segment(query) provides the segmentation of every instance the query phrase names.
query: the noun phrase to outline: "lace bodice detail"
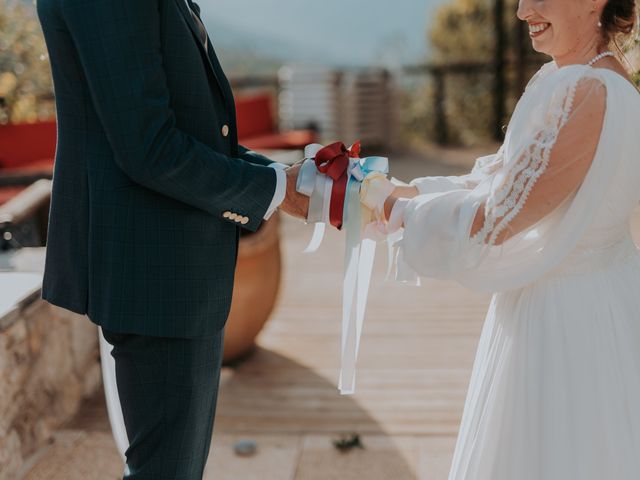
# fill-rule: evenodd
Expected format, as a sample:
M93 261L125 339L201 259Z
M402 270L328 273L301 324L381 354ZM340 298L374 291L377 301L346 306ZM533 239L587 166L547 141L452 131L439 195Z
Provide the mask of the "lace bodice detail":
M577 82L565 86L565 91L560 96L560 101L551 105L548 114L548 122L544 129L537 133L531 144L508 171L505 179L487 200L485 204L485 222L482 229L471 239L476 242L485 242L491 245L495 244L497 237L522 208L538 178L545 172L549 163L551 153L560 132L567 122L571 113ZM498 153L504 155L503 148Z
M520 288L555 272L575 270L577 265L586 270L599 259L635 252L628 241L630 217L640 198L640 137L631 126L640 124L640 95L627 80L615 72L583 65L572 65L560 68L551 62L544 65L528 84L512 115L503 144L496 154L479 158L471 173L458 177L427 177L413 181L421 195L405 203L403 216L404 230L399 246L398 262L421 275L455 280L475 290L495 292ZM483 221L473 235L478 218Z

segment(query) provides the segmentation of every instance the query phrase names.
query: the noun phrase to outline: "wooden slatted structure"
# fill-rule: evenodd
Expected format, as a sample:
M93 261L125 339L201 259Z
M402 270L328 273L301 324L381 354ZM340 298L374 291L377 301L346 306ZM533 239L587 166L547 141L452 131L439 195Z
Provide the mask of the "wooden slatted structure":
M290 66L281 68L279 76L281 90L279 100L280 121L282 129L307 128L311 125L317 127L321 137L329 142L339 139L349 142L360 140L367 145L388 148L392 145L397 133L395 129L395 109L393 80L389 72L383 69L358 69L341 71L320 67L296 67Z

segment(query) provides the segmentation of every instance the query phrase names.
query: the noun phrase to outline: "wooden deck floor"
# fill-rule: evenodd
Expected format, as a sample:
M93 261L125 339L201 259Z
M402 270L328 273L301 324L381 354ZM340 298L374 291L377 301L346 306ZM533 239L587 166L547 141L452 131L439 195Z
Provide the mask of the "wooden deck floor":
M259 339L259 348L249 360L233 369L224 369L212 451L205 478L212 480L411 480L446 480L480 330L490 297L474 294L451 282L427 281L419 288L383 282L385 266L384 250L379 250L361 347L356 395L341 396L336 387L339 363L340 297L343 250L343 237L331 230L319 252L311 256L300 253L311 232L303 225L290 219L282 223L285 269L278 309ZM96 397L70 426L59 432L52 445L38 454L25 469L28 480L118 479L123 469L109 432L102 399ZM395 176L405 179L428 174L451 174L452 170L410 159L396 163ZM339 454L330 442L343 432L359 432L365 448ZM256 440L259 452L250 458L235 457L232 446L239 438ZM463 169L474 158L461 159Z

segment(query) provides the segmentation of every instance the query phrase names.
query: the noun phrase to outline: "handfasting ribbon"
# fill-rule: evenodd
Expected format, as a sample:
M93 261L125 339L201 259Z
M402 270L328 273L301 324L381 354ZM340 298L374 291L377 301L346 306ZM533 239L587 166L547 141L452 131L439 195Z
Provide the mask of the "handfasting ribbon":
M305 160L298 175L296 187L297 192L310 197L309 207L307 216L306 223L314 223L314 229L312 237L306 248L304 249L304 253L311 253L316 251L319 247L324 237L325 229L325 211L324 199L329 197L325 195L326 186L332 181L324 176L318 174L314 159L316 155L323 147L321 144L310 144L305 147L304 154Z
M315 222L313 235L309 243L303 253L313 253L318 249L324 237L325 229L326 225L329 221L329 201L331 193L333 181L329 178L323 175L317 175L316 180L316 186L309 202L309 210L306 223Z
M310 144L305 147L304 154L304 158L305 160L302 166L297 179L296 188L298 192L307 196L311 197L315 187L317 173L318 171L315 165L314 159L318 151L319 151L324 147L319 144Z
M385 235L388 248L388 266L386 279L390 281L393 266L396 266L395 280L410 285L420 286L420 277L404 261L400 247L403 235L402 230L402 214L409 199L400 198L396 202L386 223L379 221L368 226L368 230L374 235ZM364 205L376 211L379 219L382 215L385 201L395 188L402 183L395 179L388 180L385 176L375 175L369 175L363 183L361 190L361 200Z
M344 144L337 142L326 147L310 146L305 150L305 161L298 178L297 191L310 197L309 213L306 222L315 222L314 236L304 252L315 251L321 243L326 221L339 229L345 228L346 240L343 294L341 350L341 364L339 387L341 394L352 394L355 390L355 367L358 354L375 254L376 236L369 226L374 216L374 209L361 204L360 193L361 185L366 184L369 177L386 177L388 170L388 159L383 157L359 158L360 148L359 142L348 148ZM311 157L317 171L311 171Z
M367 157L367 158L352 160L349 169L349 176L344 209L344 227L346 232L345 269L343 288L342 347L341 354L341 367L339 383L340 394L352 394L355 390L355 368L358 354L375 254L376 239L363 233L365 228L371 221L372 212L360 203L360 190L363 180L372 175L381 175L386 177L388 170L388 159L383 157ZM352 310L355 299L355 319Z
M342 228L344 212L345 197L348 180L347 172L350 164L350 158L359 156L359 143L354 149L349 149L341 142L336 142L325 147L318 151L315 157L315 162L317 170L333 180L333 184L330 203L330 223L339 230Z

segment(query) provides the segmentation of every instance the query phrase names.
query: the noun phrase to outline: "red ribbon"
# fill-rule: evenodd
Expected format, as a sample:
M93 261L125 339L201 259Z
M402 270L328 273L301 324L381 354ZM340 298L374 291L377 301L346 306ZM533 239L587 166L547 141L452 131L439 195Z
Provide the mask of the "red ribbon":
M351 158L359 158L360 150L360 142L357 142L348 149L342 142L336 142L321 149L315 156L315 163L318 171L325 174L333 180L329 215L331 224L339 230L341 229L343 221L345 194L348 181L348 169Z

